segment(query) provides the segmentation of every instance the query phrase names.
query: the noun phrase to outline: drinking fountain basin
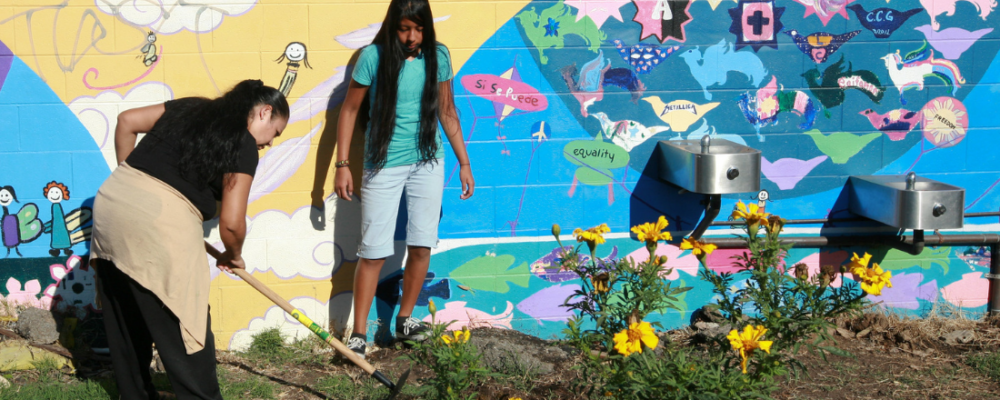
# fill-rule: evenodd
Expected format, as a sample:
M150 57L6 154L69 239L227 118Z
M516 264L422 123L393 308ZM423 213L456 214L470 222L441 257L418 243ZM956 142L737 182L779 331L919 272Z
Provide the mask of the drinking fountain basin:
M760 191L760 175L761 155L760 151L725 139L712 139L708 135L699 140L659 141L658 146L660 157L659 173L660 178L692 192L707 194L721 194L755 192Z
M964 217L964 188L917 176L912 172L906 175L850 176L849 209L852 213L881 222L887 225L903 229L929 230L962 228Z

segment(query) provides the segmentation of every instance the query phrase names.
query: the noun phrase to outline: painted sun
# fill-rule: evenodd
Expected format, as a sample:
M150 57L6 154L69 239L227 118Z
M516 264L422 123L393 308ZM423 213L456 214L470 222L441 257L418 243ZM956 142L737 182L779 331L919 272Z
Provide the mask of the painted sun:
M922 110L923 122L923 129L925 138L937 147L949 147L957 144L965 137L968 126L968 119L965 106L959 100L949 97L938 97L927 103Z

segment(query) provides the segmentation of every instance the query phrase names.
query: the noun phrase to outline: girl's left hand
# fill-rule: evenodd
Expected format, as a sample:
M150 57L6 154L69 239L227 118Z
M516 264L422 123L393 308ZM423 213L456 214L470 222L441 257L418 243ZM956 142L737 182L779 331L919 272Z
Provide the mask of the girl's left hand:
M465 200L469 198L473 195L475 187L474 179L470 165L461 165L460 178L462 185L463 192L460 196L460 199Z
M236 268L241 269L246 269L245 261L238 255L234 255L228 250L224 253L216 260L217 266L220 270L224 271L230 274L233 274L232 269Z

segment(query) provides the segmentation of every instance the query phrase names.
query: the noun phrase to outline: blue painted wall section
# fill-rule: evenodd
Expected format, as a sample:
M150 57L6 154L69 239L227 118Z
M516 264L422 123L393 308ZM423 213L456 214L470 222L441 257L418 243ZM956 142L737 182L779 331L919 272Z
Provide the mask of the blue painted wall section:
M899 174L910 172L966 188L966 212L1000 211L1000 165L995 154L1000 119L989 105L1000 99L999 12L984 2L957 2L954 15L936 15L937 27L924 8L946 1L904 1L780 2L744 0L731 2L687 1L672 16L689 18L682 26L645 15L657 2L608 1L622 18L575 6L575 2L532 2L511 20L456 75L515 77L517 93L548 98L545 109L521 107L499 95L486 97L467 85L457 89L460 110L479 184L475 201L457 201L458 181L448 180L441 234L461 246L434 254L432 268L438 276L451 276L451 298L438 308L480 315L478 323L509 327L544 337L559 336L567 315L560 305L579 283L572 275L545 268L557 244L547 236L552 223L559 223L565 231L607 223L618 236L600 248L598 256L643 256L642 244L624 237L630 227L666 215L673 231L690 231L703 213L700 194L678 194L677 188L658 179L649 160L659 140L725 138L763 151L762 192L723 196L723 218L738 200L754 202L787 219L851 217L845 199L847 178L852 175ZM922 316L936 302L945 302L973 313L985 310L989 247L929 247L918 257L887 248L794 249L787 262L804 262L817 272L821 264L844 264L853 252L869 252L895 276L894 287L873 298L899 311ZM684 298L686 312L659 316L671 328L686 323L689 312L711 300L708 287L696 277L697 261L674 245L660 245L675 271L668 277L696 288ZM995 232L1000 225L995 217L966 220L966 231ZM852 225L795 226L796 236L850 230ZM730 250L708 257L711 269L731 272Z

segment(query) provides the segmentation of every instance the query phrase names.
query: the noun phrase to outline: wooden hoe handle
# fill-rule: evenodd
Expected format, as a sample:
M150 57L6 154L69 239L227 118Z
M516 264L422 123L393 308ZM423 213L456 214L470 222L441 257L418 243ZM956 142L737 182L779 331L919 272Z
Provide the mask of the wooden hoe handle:
M375 374L377 371L372 365L360 357L355 353L321 327L306 316L302 311L298 310L268 287L252 276L243 269L236 268L231 270L238 276L309 329L327 343L337 350L340 354L360 367L369 374ZM206 242L205 245L207 252L213 257L217 259L222 255L220 251Z

